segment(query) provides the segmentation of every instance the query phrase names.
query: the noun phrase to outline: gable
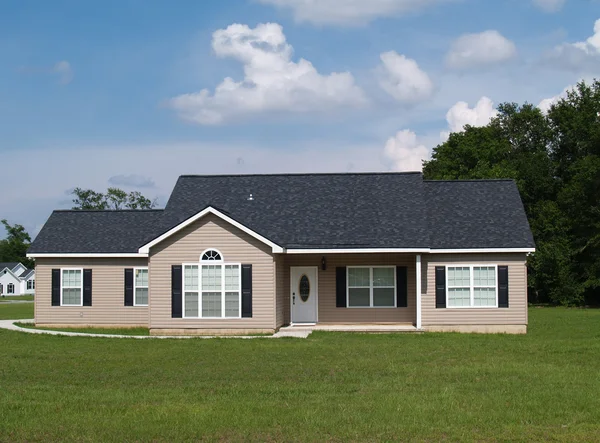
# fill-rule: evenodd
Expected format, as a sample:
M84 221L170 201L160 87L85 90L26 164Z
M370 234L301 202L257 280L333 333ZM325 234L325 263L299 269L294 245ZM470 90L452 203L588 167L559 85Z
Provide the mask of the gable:
M272 263L272 247L229 223L229 222L214 214L208 213L188 224L156 244L150 247L149 256L152 263L156 263L157 260L174 260L178 262L198 262L203 251L210 249L215 249L220 252L224 260L231 263L240 263L250 260L266 259Z
M228 225L270 247L273 252L283 252L283 248L228 216L220 211L212 207L207 207L191 217L178 224L150 242L140 247L139 252L143 254L148 254L151 248L159 244L167 239L191 226L206 217L210 220L215 220L215 217L224 222ZM188 230L183 232L189 232L189 228Z

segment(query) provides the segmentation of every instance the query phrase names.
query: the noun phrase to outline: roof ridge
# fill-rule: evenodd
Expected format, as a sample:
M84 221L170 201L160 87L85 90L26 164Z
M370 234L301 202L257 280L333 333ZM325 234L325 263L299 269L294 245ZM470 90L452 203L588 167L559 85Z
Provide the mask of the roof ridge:
M326 173L328 172L310 173L268 173L260 174L262 173L244 174L183 174L178 177L180 178L193 178L224 177L262 177L306 176L330 176L369 175L422 175L421 171L394 172L390 171L388 172L334 172Z

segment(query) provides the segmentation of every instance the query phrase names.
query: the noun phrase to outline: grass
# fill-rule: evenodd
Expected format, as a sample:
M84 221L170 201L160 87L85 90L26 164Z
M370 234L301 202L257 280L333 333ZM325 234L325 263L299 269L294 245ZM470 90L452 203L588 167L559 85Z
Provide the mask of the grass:
M0 441L410 441L597 441L600 430L600 310L530 308L530 332L524 336L451 334L402 334L376 335L318 332L305 339L132 340L36 335L0 330Z
M31 295L20 295L18 296L10 296L0 297L0 303L10 301L16 300L23 301L33 301L35 296Z
M0 303L0 320L13 319L30 319L34 318L34 303ZM0 439L1 442L1 436Z
M25 328L43 330L58 331L82 333L103 334L117 335L148 336L149 334L149 329L141 327L129 328L100 328L96 327L80 328L60 328L38 327L30 323L21 323L19 322L15 325Z

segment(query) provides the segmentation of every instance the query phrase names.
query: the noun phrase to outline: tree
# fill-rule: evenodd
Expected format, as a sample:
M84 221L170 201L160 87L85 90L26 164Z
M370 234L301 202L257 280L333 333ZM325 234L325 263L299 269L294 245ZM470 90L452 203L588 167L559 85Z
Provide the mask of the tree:
M151 209L157 206L157 199L151 200L143 195L138 191L133 191L129 193L118 188L108 188L106 193L102 193L87 189L82 189L78 187L72 191L74 205L72 209L79 210L113 210L130 209L134 210L145 209Z
M11 225L4 219L0 221L6 230L7 234L6 238L0 241L0 262L19 262L32 269L35 263L26 257L26 254L31 242L31 238L23 226L18 224Z
M566 305L600 304L600 82L595 81L590 84L580 83L544 115L539 109L529 104L504 103L498 107L498 115L485 127L466 127L464 132L451 134L447 141L434 148L432 159L424 164L424 176L429 179L455 179L514 178L518 186L536 243L536 253L528 259L530 295L532 301Z

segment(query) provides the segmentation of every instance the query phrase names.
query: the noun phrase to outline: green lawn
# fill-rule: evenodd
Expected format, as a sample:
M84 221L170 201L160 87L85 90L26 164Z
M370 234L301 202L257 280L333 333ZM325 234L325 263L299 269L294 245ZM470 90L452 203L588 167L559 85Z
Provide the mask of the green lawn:
M10 296L0 297L0 303L4 302L17 300L22 301L33 301L35 296L31 295L20 295L18 296Z
M84 328L59 328L37 327L30 323L17 323L18 326L25 328L43 330L58 331L82 333L105 334L116 335L149 336L149 328L142 328L138 327L134 328L96 328L92 327Z
M0 303L0 320L11 319L34 319L34 303Z
M427 334L374 335L318 332L305 339L281 339L137 340L47 336L0 330L0 441L389 441L394 440L441 441L597 441L600 434L600 310L530 309L530 333L524 336L495 335Z

